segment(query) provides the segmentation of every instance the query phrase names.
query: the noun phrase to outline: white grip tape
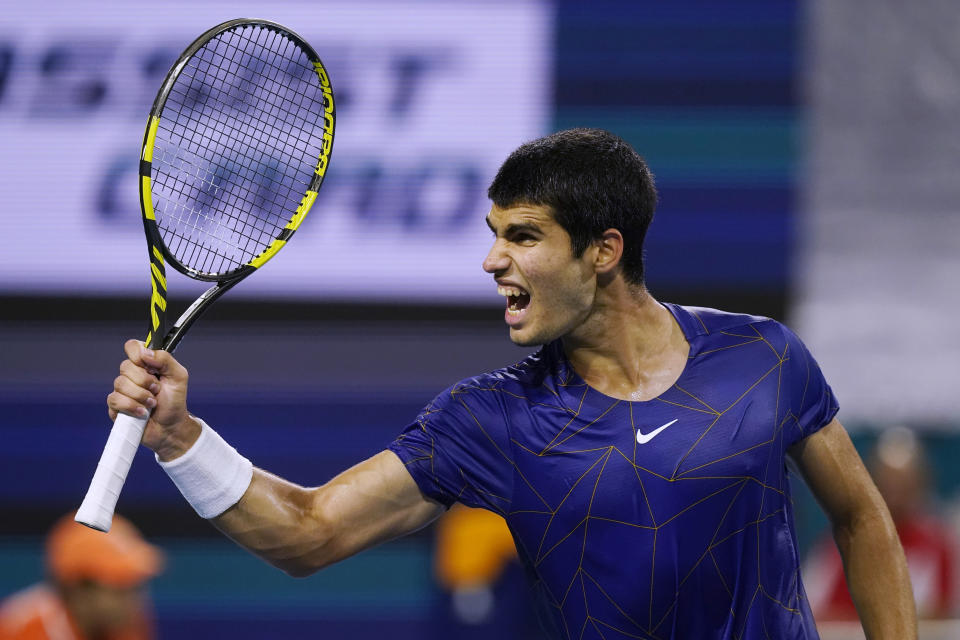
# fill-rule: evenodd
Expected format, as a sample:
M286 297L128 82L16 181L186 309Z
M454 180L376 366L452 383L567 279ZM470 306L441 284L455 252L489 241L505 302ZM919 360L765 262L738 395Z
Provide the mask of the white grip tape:
M216 517L238 502L246 491L252 479L253 464L238 452L202 420L195 418L202 428L200 436L187 452L170 462L157 461L198 514L205 519Z
M75 517L76 521L94 529L106 532L110 530L116 504L141 440L144 429L149 417L135 417L120 413L114 423L85 497Z

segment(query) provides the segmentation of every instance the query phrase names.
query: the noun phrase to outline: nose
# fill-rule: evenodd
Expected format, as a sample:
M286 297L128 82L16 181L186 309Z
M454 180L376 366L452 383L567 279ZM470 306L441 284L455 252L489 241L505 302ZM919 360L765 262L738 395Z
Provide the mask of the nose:
M500 273L506 270L509 265L509 259L504 250L502 242L498 239L494 243L483 262L482 267L487 273L494 274Z

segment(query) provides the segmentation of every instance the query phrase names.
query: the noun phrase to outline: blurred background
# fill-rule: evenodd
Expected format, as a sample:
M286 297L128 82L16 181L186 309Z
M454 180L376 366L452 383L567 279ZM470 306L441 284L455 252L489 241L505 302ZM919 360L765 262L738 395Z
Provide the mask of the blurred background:
M881 482L901 490L903 534L916 543L911 564L925 616L943 619L957 616L953 540L960 529L960 339L954 321L960 311L960 119L960 5L950 0L804 0L688 0L631 2L398 0L142 2L41 0L6 8L0 21L0 515L0 599L44 577L43 537L59 517L79 504L110 427L104 404L127 338L145 336L149 287L136 186L138 156L148 108L172 60L202 30L233 17L262 17L288 25L314 46L329 68L337 98L338 125L331 169L314 208L290 249L220 302L190 333L176 355L191 371L191 407L259 466L312 485L383 449L433 395L460 378L515 362L527 354L506 339L501 300L480 265L488 247L486 187L505 155L526 140L573 125L603 127L623 136L646 158L656 175L662 201L647 240L648 287L661 300L767 315L790 323L815 354L841 403L840 417ZM291 579L237 549L192 512L146 452L140 451L118 507L166 557L166 569L149 586L160 638L344 637L443 638L472 629L485 637L530 637L514 565L502 547L466 538L450 522L368 552L308 579ZM797 530L807 562L807 593L824 614L824 638L858 638L834 589L835 560L824 540L826 521L800 482L796 482ZM446 555L460 543L491 559L484 567L450 567ZM171 275L174 316L199 292L192 282ZM960 637L948 622L929 622L923 637Z

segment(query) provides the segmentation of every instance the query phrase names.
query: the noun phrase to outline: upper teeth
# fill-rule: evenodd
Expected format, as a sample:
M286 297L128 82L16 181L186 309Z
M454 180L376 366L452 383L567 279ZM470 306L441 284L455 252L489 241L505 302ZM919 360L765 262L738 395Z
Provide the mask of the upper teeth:
M498 286L497 290L498 294L502 296L513 297L518 297L523 294L520 289L513 287Z

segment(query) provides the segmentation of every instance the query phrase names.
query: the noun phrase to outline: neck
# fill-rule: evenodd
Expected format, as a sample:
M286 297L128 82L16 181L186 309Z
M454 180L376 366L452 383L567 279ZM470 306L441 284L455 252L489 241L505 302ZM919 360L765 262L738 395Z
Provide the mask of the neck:
M67 585L55 585L73 624L83 638L90 640L96 640L108 637L116 631L124 627L133 616L132 610L126 605L122 607L122 611L118 611L117 594L121 590L99 585L82 583Z
M83 638L89 638L94 639L102 636L102 630L97 623L95 616L91 615L84 603L82 597L77 595L73 590L77 588L68 588L61 591L62 597L72 623Z
M573 368L590 386L607 395L626 400L649 400L659 395L672 386L684 368L689 351L689 345L673 315L645 290L622 286L611 291L601 290L590 316L580 327L563 338L564 351Z

